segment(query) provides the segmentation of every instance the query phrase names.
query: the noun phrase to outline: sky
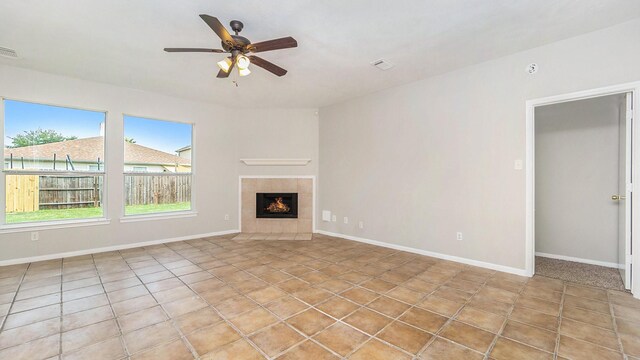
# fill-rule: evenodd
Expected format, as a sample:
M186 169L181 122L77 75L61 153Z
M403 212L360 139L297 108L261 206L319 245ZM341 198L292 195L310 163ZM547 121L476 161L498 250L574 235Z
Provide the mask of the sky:
M81 138L100 136L100 124L105 121L105 113L92 111L53 106L10 100L4 100L5 118L5 145L11 145L11 137L24 132L40 128L44 130L53 129L67 137L74 136ZM175 150L191 144L191 136L192 126L188 124L157 120L128 116L124 116L124 136L135 140L137 144L174 154Z

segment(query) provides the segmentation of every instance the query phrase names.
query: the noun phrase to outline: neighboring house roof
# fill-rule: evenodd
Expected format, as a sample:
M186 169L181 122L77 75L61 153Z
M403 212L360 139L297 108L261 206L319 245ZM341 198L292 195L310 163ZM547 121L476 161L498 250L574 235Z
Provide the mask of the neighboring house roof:
M186 145L188 146L185 146L174 151L177 152L179 152L177 153L184 151L189 150L191 149L191 145Z
M104 142L103 137L91 137L46 144L4 149L4 158L8 159L12 153L14 160L22 158L29 159L52 160L54 152L60 161L64 161L68 154L73 162L96 162L99 156L103 162L104 152ZM130 164L187 165L190 165L190 160L178 156L154 149L133 143L125 142L125 163Z

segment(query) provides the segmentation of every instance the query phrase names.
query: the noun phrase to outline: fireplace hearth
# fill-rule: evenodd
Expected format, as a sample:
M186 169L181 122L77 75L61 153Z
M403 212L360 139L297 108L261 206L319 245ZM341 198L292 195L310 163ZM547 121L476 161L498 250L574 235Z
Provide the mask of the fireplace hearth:
M256 218L298 218L298 193L256 193Z

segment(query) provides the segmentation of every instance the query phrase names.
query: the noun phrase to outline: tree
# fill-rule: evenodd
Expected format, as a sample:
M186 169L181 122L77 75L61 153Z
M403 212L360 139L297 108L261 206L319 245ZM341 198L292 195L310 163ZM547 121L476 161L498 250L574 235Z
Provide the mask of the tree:
M124 138L125 142L126 142L134 144L136 143L136 140L132 138L128 137L126 137Z
M78 138L75 136L66 136L56 131L51 129L45 130L39 128L36 130L31 130L25 131L21 134L19 134L14 137L9 137L12 141L12 146L9 147L15 148L43 144L59 142L69 140L74 140Z

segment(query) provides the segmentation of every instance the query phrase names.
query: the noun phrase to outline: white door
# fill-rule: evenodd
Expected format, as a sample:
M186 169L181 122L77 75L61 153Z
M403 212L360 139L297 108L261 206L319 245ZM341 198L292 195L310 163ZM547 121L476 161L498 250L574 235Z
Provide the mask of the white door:
M632 111L632 93L626 94L626 103L624 109L625 113L620 118L620 140L619 163L619 190L617 195L614 195L614 201L616 196L619 203L619 254L620 272L626 289L630 289L632 272L631 269L631 250L631 216L632 194L631 190L632 178L632 128L633 124Z

